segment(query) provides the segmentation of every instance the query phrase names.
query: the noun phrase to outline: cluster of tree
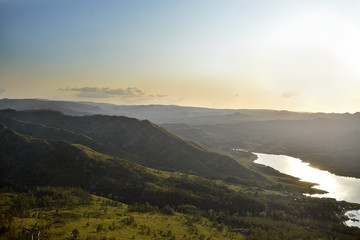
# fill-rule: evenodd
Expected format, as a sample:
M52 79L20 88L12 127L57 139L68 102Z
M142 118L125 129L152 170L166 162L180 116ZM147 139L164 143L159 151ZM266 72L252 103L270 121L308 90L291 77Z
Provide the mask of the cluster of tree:
M33 189L29 189L28 192L19 194L16 197L13 201L13 205L11 210L14 216L23 217L29 217L29 210L33 208L55 209L60 208L71 208L80 205L86 205L90 204L92 199L91 194L85 191L80 188L68 187L51 187L47 186L45 187L36 187Z
M188 228L188 234L185 238L196 236L200 239L197 229L196 224L204 224L213 228L222 233L225 228L227 232L238 232L244 235L249 239L345 239L357 239L360 233L360 229L344 227L335 217L329 217L328 213L333 213L339 206L337 201L306 198L302 201L292 201L285 197L266 197L260 194L257 200L265 206L261 212L249 208L245 211L235 212L216 210L188 204L170 205L161 206L148 203L134 203L128 207L128 212L148 213L158 213L170 216L176 212L186 214L186 219L184 223ZM29 239L30 231L43 234L44 238L51 239L49 228L45 221L41 222L42 217L40 212L36 215L31 216L35 222L28 225L12 222L9 217L30 217L23 214L30 209L56 209L66 198L69 202L61 208L71 209L82 204L91 204L91 195L78 188L40 187L24 193L18 193L12 201L14 208L2 216L0 227L0 239ZM120 230L125 226L138 229L141 234L153 239L161 238L166 239L175 239L173 234L166 232L157 232L145 226L139 226L132 215L124 217L122 221L109 226L98 224L94 230L97 233L104 233L105 228L111 230ZM100 235L94 235L79 236L79 231L75 228L69 235L68 239L115 239ZM95 198L101 208L121 206L116 201ZM44 204L45 199L50 199L48 204ZM57 195L60 199L49 198ZM22 213L13 209L23 209ZM65 217L58 213L59 218Z
M333 217L329 218L326 214L334 209L334 201L325 202L317 199L311 200L306 205L317 207L321 204L322 206L314 212L314 208L304 209L299 209L300 204L290 204L291 201L283 199L278 202L273 201L267 205L267 210L259 213L248 211L244 214L238 212L233 214L227 211L215 211L211 209L205 210L189 204L181 205L173 208L168 206L172 211L187 214L188 216L185 223L191 229L196 228L195 223L203 223L204 219L207 223L221 232L226 225L230 232L239 232L247 236L247 239L327 239L357 239L360 230L355 228L351 229L341 224ZM157 211L163 213L163 209L159 209L157 206L153 206L148 203L143 204L137 204L129 206L129 211L149 212L153 213ZM326 215L319 216L322 211Z

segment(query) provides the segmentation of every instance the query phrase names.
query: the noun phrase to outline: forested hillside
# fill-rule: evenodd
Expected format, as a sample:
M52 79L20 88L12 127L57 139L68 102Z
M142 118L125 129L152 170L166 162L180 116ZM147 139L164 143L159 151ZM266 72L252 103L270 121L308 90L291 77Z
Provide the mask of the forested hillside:
M210 149L172 134L166 130L157 126L150 122L124 117L94 115L90 116L76 117L64 115L58 112L42 110L38 111L27 111L19 112L11 110L0 111L0 123L4 118L3 123L12 121L8 119L15 119L20 121L58 129L57 138L77 143L85 144L90 147L96 147L96 149L115 156L124 157L131 155L133 160L144 165L154 168L171 171L178 171L216 177L223 175L231 175L243 177L257 178L261 178L261 176L240 165L237 161L226 155L220 154ZM33 130L27 130L21 126L13 124L16 130L28 134L32 134L39 137ZM61 131L65 131L74 133L71 138L67 138L60 136ZM79 134L88 138L86 142L84 139L79 140ZM49 131L49 128L41 128L41 132ZM28 125L28 129L33 129L32 125ZM95 143L103 145L103 149ZM244 157L252 157L249 154Z

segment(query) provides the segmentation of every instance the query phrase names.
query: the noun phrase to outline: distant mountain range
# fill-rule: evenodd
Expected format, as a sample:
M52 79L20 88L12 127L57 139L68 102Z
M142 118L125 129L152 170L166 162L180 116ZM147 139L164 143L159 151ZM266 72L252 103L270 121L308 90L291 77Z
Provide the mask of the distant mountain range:
M45 109L59 111L65 114L75 116L79 116L96 114L124 116L136 118L143 120L146 119L157 124L172 123L182 123L192 125L232 124L242 122L272 120L305 120L321 118L332 119L341 119L353 115L360 115L360 113L353 114L319 113L310 113L270 110L233 109L217 109L194 107L188 107L172 105L118 105L103 103L85 102L55 101L39 99L2 99L0 102L0 109L28 110L41 109Z

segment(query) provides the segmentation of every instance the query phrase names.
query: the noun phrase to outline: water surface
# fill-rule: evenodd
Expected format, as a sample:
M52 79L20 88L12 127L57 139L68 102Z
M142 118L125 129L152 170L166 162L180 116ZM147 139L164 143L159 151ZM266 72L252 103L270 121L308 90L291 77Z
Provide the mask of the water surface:
M351 210L353 211L348 211L344 214L350 218L351 219L344 222L347 226L352 226L359 227L360 229L360 210ZM352 219L356 219L359 221L350 220Z
M313 182L319 184L314 186L314 188L327 191L329 193L323 194L316 194L310 195L316 197L327 197L334 198L339 201L344 200L349 202L360 203L360 179L352 177L345 177L336 175L331 173L327 171L317 169L310 166L309 167L309 163L302 162L300 159L288 156L282 155L278 155L258 153L254 153L259 157L254 163L262 164L273 168L283 173L296 177L300 178L301 181Z

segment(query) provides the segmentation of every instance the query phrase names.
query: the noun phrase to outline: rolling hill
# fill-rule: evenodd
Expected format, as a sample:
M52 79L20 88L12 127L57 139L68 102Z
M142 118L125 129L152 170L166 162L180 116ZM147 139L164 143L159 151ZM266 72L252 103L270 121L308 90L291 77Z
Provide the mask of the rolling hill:
M33 111L26 111L2 110L0 113L0 122L11 122L16 131L35 136L46 135L45 132L50 131L57 131L55 137L59 139L70 141L70 142L83 144L89 147L95 147L105 153L120 157L131 156L130 160L134 160L143 165L158 169L170 171L178 171L186 173L198 174L203 176L218 177L229 175L246 178L263 179L261 175L246 168L237 161L230 157L213 151L205 147L181 138L154 124L146 120L141 121L136 119L124 117L95 115L78 117L65 115L59 112L45 110ZM41 129L41 133L34 131L34 124ZM67 133L67 137L63 137L63 132Z
M3 125L0 125L0 162L1 188L11 186L17 189L30 189L35 186L55 186L68 187L75 186L97 194L106 196L111 194L112 198L127 203L143 203L147 202L159 206L170 204L174 206L184 204L191 204L206 209L210 209L238 211L260 211L264 209L264 205L251 197L241 193L237 193L223 186L204 178L184 175L179 173L168 173L144 167L129 161L96 152L82 145L69 143L62 141L44 140L22 135Z
M221 151L231 153L231 148L241 148L251 151L288 155L301 158L317 167L339 175L359 177L360 167L359 139L360 113L345 113L341 114L335 113L314 113L268 110L242 109L216 109L193 107L186 107L171 105L118 105L102 103L55 101L32 99L1 99L0 104L0 109L12 108L17 110L34 109L51 109L61 111L69 115L80 116L91 114L102 114L133 117L141 119L147 119L180 136ZM151 159L139 159L143 156L138 155L133 159L138 159L139 163L164 169L171 170L165 162L155 162ZM244 153L240 158L248 159L252 157ZM97 142L92 136L86 135ZM200 164L195 169L199 170ZM107 154L111 150L107 149ZM117 152L119 156L124 156ZM167 155L170 153L161 153Z
M260 152L276 154L282 154L300 158L305 161L310 162L312 166L327 170L338 175L356 177L360 177L360 118L359 114L354 114L343 119L324 119L302 120L282 120L260 121L247 122L234 124L219 124L215 126L205 125L199 125L193 126L182 124L167 124L163 126L173 132L185 138L213 147L227 149L236 148L240 148L255 152Z

